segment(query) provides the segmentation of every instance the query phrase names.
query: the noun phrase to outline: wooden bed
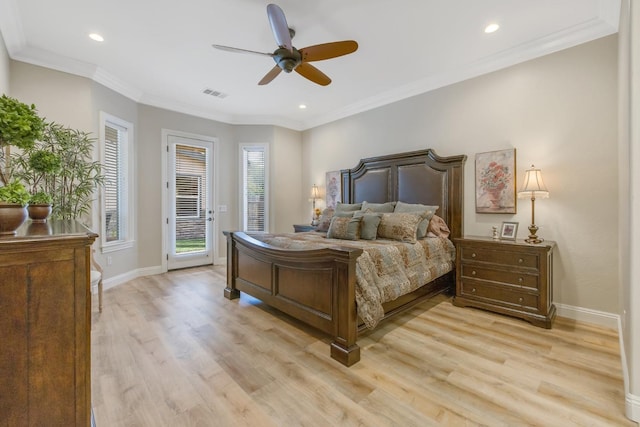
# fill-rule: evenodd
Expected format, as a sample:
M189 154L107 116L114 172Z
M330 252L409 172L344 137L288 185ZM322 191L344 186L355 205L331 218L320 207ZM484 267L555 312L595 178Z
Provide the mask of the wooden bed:
M225 232L227 239L227 286L223 292L227 299L237 298L244 292L332 336L330 356L348 367L360 360L360 348L356 342L359 329L365 328L359 324L355 298L356 274L356 260L363 250L350 248L332 248L301 251L281 249L261 242L242 232ZM451 239L463 236L463 168L466 156L439 157L431 149L364 159L354 168L341 171L343 203L399 201L441 206L436 214L445 220L451 231ZM453 271L410 293L384 305L385 319L443 291L455 288Z

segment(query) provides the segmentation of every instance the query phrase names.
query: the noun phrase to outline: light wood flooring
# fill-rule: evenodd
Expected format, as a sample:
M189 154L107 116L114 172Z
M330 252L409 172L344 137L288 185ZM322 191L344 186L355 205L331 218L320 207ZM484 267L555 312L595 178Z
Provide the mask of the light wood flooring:
M104 292L104 313L94 312L92 336L92 398L97 427L142 426L404 426L638 426L624 417L624 397L617 332L558 318L550 331L535 327L523 321L469 308L454 307L445 295L423 304L360 336L361 361L348 369L329 357L329 338L246 296L232 302L222 297L227 273L224 267L190 269L137 279Z

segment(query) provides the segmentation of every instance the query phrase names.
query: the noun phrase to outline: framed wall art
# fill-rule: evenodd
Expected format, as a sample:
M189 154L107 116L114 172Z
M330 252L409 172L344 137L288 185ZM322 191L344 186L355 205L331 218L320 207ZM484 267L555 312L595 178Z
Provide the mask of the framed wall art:
M341 200L341 192L340 171L332 171L326 173L326 208L335 208L337 203Z
M515 177L516 167L516 149L507 149L503 150L481 153L477 153L475 157L475 191L476 213L501 213L516 214L516 181Z
M518 225L520 224L517 222L503 222L502 225L500 235L500 239L507 240L516 240Z

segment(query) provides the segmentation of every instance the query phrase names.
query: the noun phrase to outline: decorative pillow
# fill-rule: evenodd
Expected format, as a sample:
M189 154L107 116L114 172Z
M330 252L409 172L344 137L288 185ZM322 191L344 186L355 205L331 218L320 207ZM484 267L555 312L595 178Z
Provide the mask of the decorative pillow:
M364 211L368 209L374 212L390 213L394 212L395 207L397 202L375 203L370 203L365 200L362 204L361 210Z
M415 243L416 240L418 224L425 218L425 213L383 213L378 228L378 237L406 242Z
M322 212L320 216L318 221L318 225L316 229L318 231L328 231L332 217L334 216L334 209L332 208L325 208Z
M351 240L355 240L359 239L359 233L362 217L355 218L351 217L334 216L331 221L329 229L327 233L327 238Z
M427 236L432 237L441 237L448 238L450 234L450 230L447 225L443 218L442 218L434 214L429 222Z
M360 230L360 238L364 240L375 240L377 236L378 227L381 220L382 213L376 213L369 210L365 212L361 211L355 212L353 216L354 218L361 217L362 219Z
M337 212L341 212L356 211L361 210L362 204L362 203L349 204L341 203L337 203L335 210Z
M428 213L418 226L417 233L417 238L419 239L426 238L429 221L434 214L438 210L439 206L432 206L420 204L411 204L398 201L396 204L394 212L402 213L415 212L424 213Z
M346 217L350 218L353 217L356 212L361 212L359 211L336 211L334 214L334 216L341 217Z

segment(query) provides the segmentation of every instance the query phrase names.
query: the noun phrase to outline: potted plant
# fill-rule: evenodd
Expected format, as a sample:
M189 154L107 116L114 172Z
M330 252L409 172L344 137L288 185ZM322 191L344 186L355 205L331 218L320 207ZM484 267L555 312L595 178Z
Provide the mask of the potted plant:
M15 234L15 232L25 220L27 216L26 206L30 199L30 195L22 183L16 180L8 183L0 188L0 235Z
M32 147L24 150L20 153L12 154L13 173L30 187L31 197L27 210L30 218L34 221L45 221L52 211L53 196L51 192L47 190L55 180L61 169L61 158L54 152L40 148L41 142L39 141Z
M53 197L48 193L41 190L37 192L30 195L29 203L27 207L28 215L30 219L34 222L45 222L51 213L52 209Z

